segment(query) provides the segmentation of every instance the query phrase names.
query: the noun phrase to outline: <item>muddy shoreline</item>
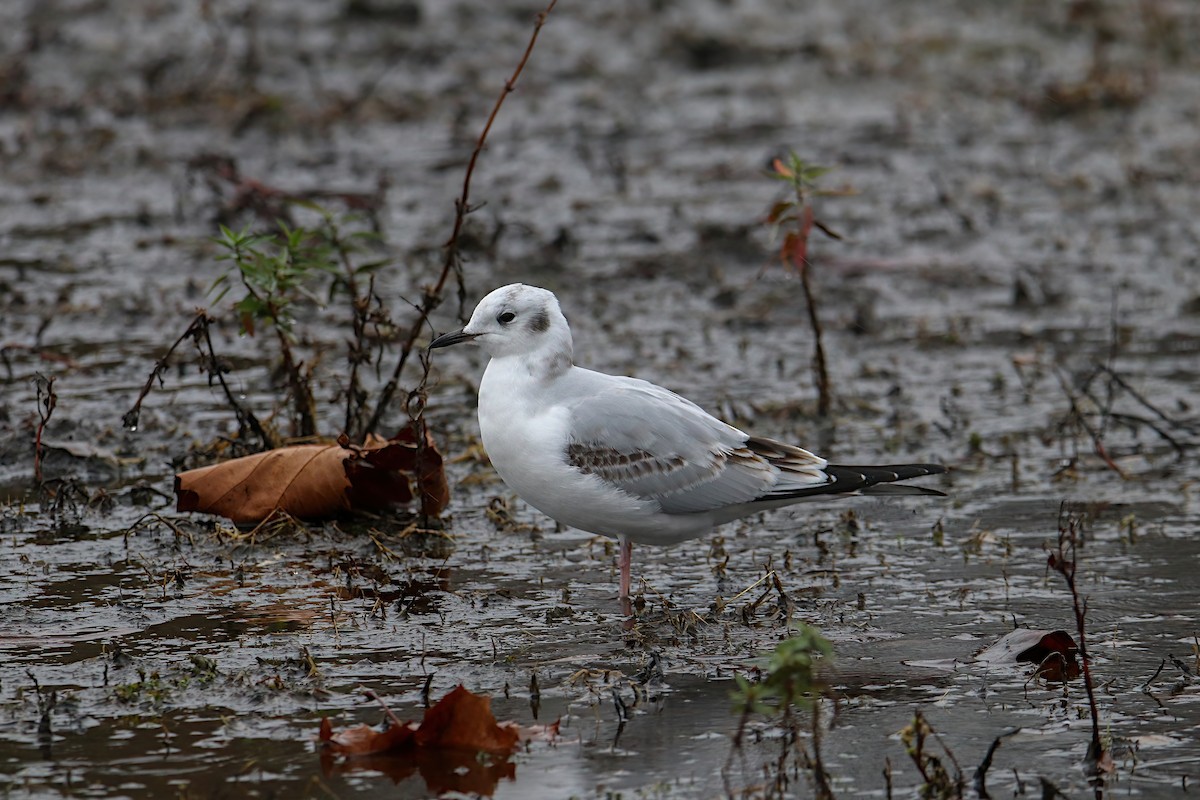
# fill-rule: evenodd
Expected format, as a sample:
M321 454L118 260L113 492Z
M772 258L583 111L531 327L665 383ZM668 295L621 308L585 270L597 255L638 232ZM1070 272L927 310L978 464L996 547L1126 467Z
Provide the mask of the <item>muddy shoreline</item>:
M764 717L731 760L733 674L753 674L796 619L821 627L837 652L821 752L837 795L885 797L885 762L896 796L915 796L921 779L896 736L920 707L969 777L997 735L1021 727L997 750L987 783L993 796L1036 792L1043 778L1074 798L1093 793L1079 767L1091 731L1081 685L1030 680L1027 668L983 668L971 656L1015 626L1071 629L1070 597L1045 562L1064 501L1088 520L1080 567L1104 726L1115 760L1108 793L1181 798L1198 775L1197 683L1170 660L1197 671L1200 517L1195 506L1200 209L1198 10L1179 2L976 5L954 1L559 5L497 123L479 165L465 240L467 302L517 279L555 290L573 327L579 364L649 379L679 391L730 422L847 462L936 461L951 465L946 501L816 503L731 524L710 539L636 551L635 580L646 602L632 631L617 613L613 544L554 524L510 496L475 448L479 353L439 351L426 415L448 457L454 495L446 534L406 535L404 515L247 536L214 520L173 513L170 476L237 424L194 358L166 372L132 431L120 422L156 360L185 327L221 272L216 227L264 224L241 204L247 184L320 197L335 210L365 202L381 235L376 289L400 319L436 270L473 139L531 33L532 5L393 2L169 5L17 0L0 15L0 620L0 790L8 797L428 796L438 789L418 776L324 768L312 740L322 715L346 724L380 720L359 689L372 688L404 717L419 717L426 680L436 697L459 683L490 696L499 719L562 722L559 742L530 746L492 790L497 797L811 797L810 777L792 761L779 784L780 729ZM787 150L831 168L816 213L844 239L815 239L811 256L833 376L834 415L816 416L809 330L799 283L779 267L765 214L781 194L765 170ZM228 302L212 306L215 342L240 397L265 418L281 404L270 348L242 335ZM346 336L342 311L313 302L300 317L304 352L315 362L322 430L337 435ZM33 476L37 373L54 378L58 404L46 429L44 469L58 500L38 491ZM439 331L458 325L449 300L433 320ZM783 592L751 607L773 573Z

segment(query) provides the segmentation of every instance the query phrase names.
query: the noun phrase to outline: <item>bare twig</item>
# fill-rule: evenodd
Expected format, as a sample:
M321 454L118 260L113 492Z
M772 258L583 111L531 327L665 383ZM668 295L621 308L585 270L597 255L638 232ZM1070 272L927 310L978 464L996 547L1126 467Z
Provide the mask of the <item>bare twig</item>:
M129 430L136 430L139 423L140 412L142 403L152 390L156 381L162 386L162 376L169 365L169 359L182 342L189 338L199 337L201 328L207 325L210 320L205 309L198 309L193 320L162 357L156 361L144 385L130 410L125 413L122 418L122 425Z
M1171 427L1179 428L1191 433L1196 433L1197 427L1193 425L1170 417L1147 399L1124 379L1115 369L1106 365L1097 365L1097 369L1109 375L1111 380L1123 389L1141 405Z
M835 796L830 783L830 776L824 766L821 751L820 704L819 699L814 699L811 710L812 758L811 770L814 782L814 796L820 800L833 800Z
M1092 734L1087 756L1097 773L1108 758L1101 741L1099 716L1086 641L1086 624L1087 600L1080 598L1076 583L1077 549L1080 537L1081 519L1068 511L1065 501L1060 507L1058 525L1058 539L1056 548L1049 553L1047 565L1062 576L1071 594L1078 637L1078 646L1091 720Z
M818 406L817 411L820 416L827 416L831 408L831 397L830 384L826 359L823 343L823 331L817 311L816 302L810 283L809 268L810 264L806 261L800 269L801 281L805 296L810 324L814 335L814 367L817 379L818 399Z
M201 336L204 343L204 349L200 345L200 337L195 338L195 344L202 357L207 353L207 369L210 382L215 378L222 390L227 402L233 410L239 425L239 439L243 437L244 432L248 429L258 438L263 449L273 449L280 445L279 439L265 428L251 411L243 407L224 379L224 371L219 364L209 330L212 319L206 314L202 314Z
M1022 728L1016 728L995 737L974 775L974 789L979 798L986 800L989 796L986 787L986 775L991 766L995 752L999 747L1003 740L1019 733Z
M205 309L198 309L192 321L161 358L157 360L133 405L122 417L122 425L129 430L137 430L142 403L152 390L156 381L162 386L162 376L169 365L169 360L176 350L184 341L191 339L195 345L211 382L215 379L222 389L227 402L234 412L239 424L239 438L243 438L247 429L258 438L263 449L270 449L279 445L277 439L268 433L253 413L244 408L225 381L209 332L212 319Z
M39 714L38 735L39 742L44 746L48 746L52 739L52 723L51 716L57 704L57 690L43 690L33 672L27 669L25 674L33 683L36 696L37 709Z
M1145 693L1149 693L1149 688L1161 673L1166 663L1166 658L1160 660L1160 665L1154 673L1141 687L1141 691Z
M54 391L53 386L56 379L52 376L48 378L40 373L36 373L34 380L37 396L37 410L39 418L39 422L36 432L34 469L35 467L35 481L39 486L43 484L42 466L43 446L43 433L57 405L57 395Z
M399 727L404 727L406 723L399 719L386 703L374 690L367 688L363 688L362 691L365 697L375 701L379 704L392 725Z
M945 743L918 709L914 713L913 721L900 732L900 738L924 783L921 790L923 796L933 796L951 798L961 798L964 794L964 777L956 759ZM954 776L950 773L940 758L926 750L926 740L930 737L935 738L954 768Z
M294 223L291 206L295 204L309 205L336 202L348 211L360 211L367 217L372 229L377 232L380 228L379 213L384 204L390 183L386 175L379 177L375 190L357 192L328 190L321 188L298 191L289 191L241 174L235 159L227 155L209 152L200 154L189 160L187 166L189 183L201 181L217 200L216 220L231 227L244 210L250 212L260 221L273 225L281 221L291 227Z
M1124 479L1128 478L1127 474L1115 463L1104 444L1102 431L1096 429L1088 420L1088 416L1080 406L1080 398L1070 385L1066 377L1060 369L1056 368L1055 373L1070 405L1070 411L1067 418L1060 426L1061 428L1071 421L1078 423L1088 435L1092 442L1094 451L1110 469Z
M1115 462L1105 441L1112 423L1120 424L1135 435L1141 428L1149 429L1170 446L1179 458L1185 457L1187 448L1196 443L1184 438L1179 431L1194 437L1200 429L1194 422L1174 418L1163 411L1132 385L1114 366L1119 341L1114 325L1106 363L1096 363L1086 375L1072 385L1063 371L1056 367L1055 374L1069 403L1069 409L1056 424L1055 434L1076 434L1082 430L1091 441L1094 451L1109 468L1125 479L1129 477ZM1126 396L1150 413L1151 417L1117 410L1117 403ZM1101 378L1107 378L1099 385Z
M367 395L362 385L359 373L360 366L370 363L371 356L366 345L368 325L373 321L372 307L378 302L373 273L368 276L366 291L360 295L357 274L350 257L350 251L335 221L327 217L326 222L330 243L337 255L343 270L341 278L345 283L350 298L352 315L351 322L353 335L348 343L347 359L350 367L346 388L344 431L353 441L361 441Z
M144 528L149 527L150 522L158 522L172 531L176 539L185 539L190 543L194 544L191 534L184 531L177 522L156 512L149 512L140 517L123 532L123 544L125 548L129 548L130 538Z
M1160 436L1176 453L1179 458L1184 457L1186 453L1185 444L1179 441L1162 426L1142 416L1116 412L1110 412L1108 418L1116 422L1120 422L1132 429L1142 426L1148 428Z
M458 285L460 308L465 304L466 293L461 266L459 239L467 215L476 209L470 205L470 186L476 164L499 112L507 96L515 90L517 82L528 61L543 27L558 0L551 0L548 6L537 15L532 33L523 55L512 74L506 81L481 132L467 165L460 195L455 201L455 216L451 234L443 247L444 257L441 271L435 285L424 289L417 316L405 337L399 357L388 382L382 390L365 432L377 431L382 417L398 390L400 378L417 341L428 322L429 316L442 302L445 285L451 273L455 274ZM416 392L419 396L424 394L428 373L426 369Z

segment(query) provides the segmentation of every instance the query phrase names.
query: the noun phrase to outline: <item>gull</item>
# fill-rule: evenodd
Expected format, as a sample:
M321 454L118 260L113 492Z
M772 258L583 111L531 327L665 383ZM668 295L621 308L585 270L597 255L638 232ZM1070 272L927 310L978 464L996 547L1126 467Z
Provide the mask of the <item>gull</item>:
M640 379L597 372L574 365L572 334L555 295L546 289L518 283L497 288L480 300L465 328L433 338L429 350L467 342L480 346L490 357L478 392L478 418L482 441L491 462L506 484L527 503L562 524L619 540L620 601L628 614L632 543L668 545L706 535L717 526L739 518L824 495L944 495L936 490L894 482L947 471L938 463L873 466L837 466L802 448L750 434L716 419L694 403L665 388Z

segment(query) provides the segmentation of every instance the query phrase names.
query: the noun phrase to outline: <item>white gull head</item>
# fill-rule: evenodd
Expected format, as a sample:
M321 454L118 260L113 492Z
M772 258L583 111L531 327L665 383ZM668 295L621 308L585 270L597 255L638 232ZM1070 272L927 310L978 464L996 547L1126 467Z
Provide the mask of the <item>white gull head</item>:
M543 368L539 371L559 372L571 367L573 351L571 332L554 294L546 289L518 283L496 288L480 301L466 326L460 330L438 337L429 345L430 349L471 341L496 359L511 357L524 358Z

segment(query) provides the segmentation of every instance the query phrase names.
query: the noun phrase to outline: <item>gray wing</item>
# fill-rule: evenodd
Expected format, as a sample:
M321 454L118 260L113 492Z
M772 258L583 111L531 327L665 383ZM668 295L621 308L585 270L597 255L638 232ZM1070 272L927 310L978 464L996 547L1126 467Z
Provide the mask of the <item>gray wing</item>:
M831 480L822 470L826 461L806 451L772 442L774 458L765 457L757 443L761 442L711 416L689 401L657 385L634 379L610 381L568 404L571 415L571 431L566 454L569 464L587 474L591 474L633 496L658 502L666 513L694 513L784 496L803 488L824 485Z

